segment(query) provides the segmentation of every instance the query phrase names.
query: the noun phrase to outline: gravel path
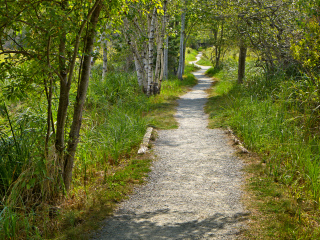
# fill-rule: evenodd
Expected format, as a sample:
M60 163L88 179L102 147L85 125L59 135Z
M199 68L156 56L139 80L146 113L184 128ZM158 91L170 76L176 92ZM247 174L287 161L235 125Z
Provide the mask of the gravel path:
M208 120L203 108L207 100L205 89L209 88L212 80L203 74L208 67L203 68L194 74L199 80L199 84L194 87L192 91L181 97L176 115L180 128L175 130L163 130L158 132L159 136L155 144L155 152L159 159L154 162L147 184L137 188L135 194L121 204L119 210L115 212L114 217L106 219L103 228L94 239L123 240L129 240L142 239L146 240L167 239L235 239L244 225L247 214L240 201L241 195L240 187L243 182L243 177L241 171L244 163L234 155L235 150L229 144L225 133L219 129L207 129Z

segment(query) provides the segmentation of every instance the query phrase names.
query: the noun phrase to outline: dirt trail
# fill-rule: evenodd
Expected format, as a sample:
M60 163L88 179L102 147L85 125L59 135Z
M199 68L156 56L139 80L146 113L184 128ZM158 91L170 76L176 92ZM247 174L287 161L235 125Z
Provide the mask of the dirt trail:
M204 75L205 70L209 68L201 66L202 69L193 74L199 79L199 84L194 87L192 91L181 97L177 110L176 117L179 123L179 129L158 131L159 136L155 144L155 152L158 158L153 164L151 172L146 185L136 189L135 193L128 200L123 202L112 218L106 219L102 229L94 239L123 240L143 239L147 240L166 239L236 239L241 229L245 224L246 212L240 200L241 196L240 186L243 182L242 172L243 162L234 155L235 150L229 144L225 133L219 129L207 129L208 117L204 112L203 107L207 100L205 90L210 87L212 80Z

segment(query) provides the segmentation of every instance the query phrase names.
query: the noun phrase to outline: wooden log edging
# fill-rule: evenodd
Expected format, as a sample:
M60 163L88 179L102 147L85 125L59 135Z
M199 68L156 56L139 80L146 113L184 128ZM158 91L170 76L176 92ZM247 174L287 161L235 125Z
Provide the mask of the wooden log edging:
M242 153L249 153L249 151L245 148L241 142L234 134L230 127L227 128L227 133L230 134L230 135L234 142L234 144L238 146Z
M147 152L149 143L153 129L152 127L148 127L143 139L143 140L138 151L138 154L145 154Z

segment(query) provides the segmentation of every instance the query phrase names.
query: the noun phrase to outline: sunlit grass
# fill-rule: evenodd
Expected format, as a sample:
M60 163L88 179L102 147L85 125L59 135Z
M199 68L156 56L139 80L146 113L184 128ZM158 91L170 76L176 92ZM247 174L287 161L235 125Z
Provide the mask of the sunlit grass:
M195 61L196 59L196 57L198 53L195 49L189 48L187 46L186 51L186 60L185 58L186 64L187 64L192 61Z
M46 117L41 110L46 109L46 100L44 94L20 107L26 113L25 118L29 119L26 132L33 135L26 139L17 134L19 142L25 149L32 152L32 158L26 155L26 160L30 161L26 167L21 169L10 167L9 181L14 181L13 174L20 175L22 170L27 170L16 185L15 200L11 197L9 202L0 202L0 239L18 239L31 238L36 239L57 237L59 239L74 238L85 239L90 230L97 228L98 222L111 213L118 202L127 197L135 184L143 183L150 166L150 156L138 157L136 153L147 127L151 125L159 129L169 129L178 127L174 116L177 99L198 82L190 72L197 69L187 64L183 82L179 80L174 76L162 83L161 94L156 96L148 97L143 93L137 83L136 74L132 72L126 73L115 73L111 71L103 82L101 79L101 62L97 61L93 70L84 111L79 143L74 164L72 189L67 196L59 195L61 189L48 189L42 192L43 183L55 183L61 180L46 173L55 163L51 157L48 162L43 155L43 136L34 134L34 129L44 132L39 126L45 127L45 121ZM29 200L30 206L23 206L23 202L19 197L29 197L35 187L37 194L46 194L49 190L57 194L54 198L49 196L49 202L38 199L36 203ZM2 134L1 137L5 140L7 145L13 149L18 146L9 135ZM16 116L13 120L17 131L21 131ZM11 205L18 201L22 203L21 207ZM72 102L75 95L75 90L71 88ZM192 57L186 56L193 60L196 52L191 50ZM8 122L2 113L0 121ZM19 188L26 196L18 196ZM70 118L66 125L70 124ZM6 170L2 166L1 171ZM55 111L53 118L56 119ZM7 125L6 131L10 129Z
M255 68L252 62L247 62L247 77L244 85L236 84L237 72L235 60L229 60L224 63L224 69L220 71L210 70L218 80L211 91L206 110L210 115L209 127L231 127L249 150L259 154L261 162L256 164L260 168L251 170L253 176L249 182L250 186L247 188L252 190L258 200L253 200L249 204L265 214L261 221L257 218L249 235L256 236L255 231L259 232L259 237L266 239L282 238L289 239L318 239L320 235L318 229L314 224L319 221L319 210L320 184L318 180L320 175L320 157L319 153L320 145L319 132L313 131L314 121L308 113L308 104L301 113L303 105L297 103L297 99L292 97L296 92L297 82L283 75L276 75L271 79L266 79L260 68ZM304 86L300 86L301 91Z
M211 58L211 54L213 50L212 48L206 48L208 49L203 49L201 50L202 54L201 59L196 63L203 66L213 66L213 64L210 59Z
M66 212L65 219L67 225L64 235L71 237L78 236L80 231L84 236L83 229L93 229L97 227L97 220L93 221L85 217L86 213L79 215L79 211L92 211L90 215L94 215L101 220L107 215L111 213L117 202L126 197L132 190L133 184L141 183L149 170L150 161L146 159L141 160L131 160L136 154L138 145L142 138L147 125L160 129L170 129L179 127L174 117L179 96L187 91L198 82L190 72L196 70L196 67L187 65L183 82L172 75L168 80L162 82L161 94L147 98L143 93L134 92L137 90L135 72L130 75L116 75L105 83L96 82L98 86L93 85L89 91L83 136L83 143L80 143L75 171L74 187L74 194L79 194L80 210ZM84 224L74 224L80 221ZM96 193L95 188L100 188Z

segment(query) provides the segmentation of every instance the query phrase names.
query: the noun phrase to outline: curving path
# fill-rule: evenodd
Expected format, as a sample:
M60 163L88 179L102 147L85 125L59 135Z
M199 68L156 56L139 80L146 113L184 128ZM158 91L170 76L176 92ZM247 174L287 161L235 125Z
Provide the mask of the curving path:
M163 130L158 132L159 136L155 144L155 149L158 159L153 164L152 171L149 176L148 183L144 186L137 188L135 194L131 196L129 200L123 202L112 218L106 219L103 227L96 239L121 240L130 240L141 239L146 240L169 239L236 239L241 229L245 226L246 212L240 201L241 195L240 187L243 182L241 170L244 163L234 155L235 150L229 145L224 131L217 129L207 129L208 117L204 112L203 107L207 100L205 90L211 86L212 80L203 74L209 67L200 66L203 68L193 74L199 79L199 84L194 87L192 91L181 97L176 115L180 128L175 130ZM200 60L200 54L196 58Z

